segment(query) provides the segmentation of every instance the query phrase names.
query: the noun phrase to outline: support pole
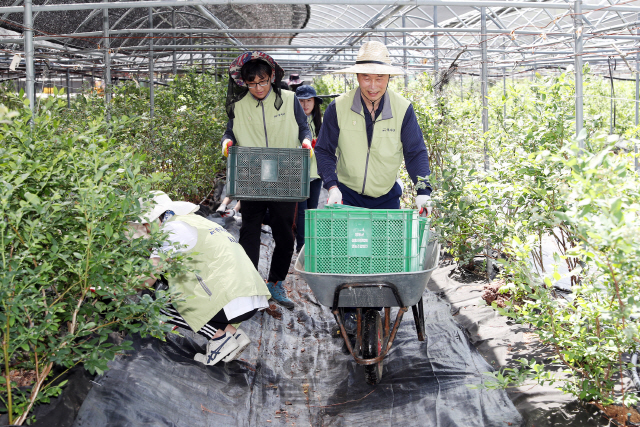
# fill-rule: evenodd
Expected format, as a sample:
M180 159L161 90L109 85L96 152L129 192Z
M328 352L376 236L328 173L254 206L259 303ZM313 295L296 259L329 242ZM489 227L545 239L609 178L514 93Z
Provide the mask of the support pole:
M434 52L433 50L434 62L434 78L437 79L439 69L438 58L438 36L436 32L434 32L433 40ZM433 6L433 24L434 28L438 28L438 23L437 6Z
M614 71L610 68L610 125L610 134L611 136L614 132L614 102L615 104L614 97L615 92L614 87L614 81L612 71Z
M487 138L487 134L489 129L488 114L488 74L487 43L486 20L486 8L481 6L481 35L482 57L481 83L482 105L482 120L484 147L484 168L486 172L490 169L489 160ZM486 260L486 266L487 280L491 281L491 278L493 270L492 259L490 258L492 251L490 241L487 241L487 244L485 248Z
M154 117L154 71L153 48L153 39L151 36L149 39L149 77L150 99L150 117L152 121ZM149 28L152 29L154 28L153 23L153 11L151 7L148 10Z
M190 60L190 66L193 67L193 53L191 53L189 54ZM189 45L192 46L193 44L192 35L193 34L189 33ZM189 24L189 28L191 28L191 24Z
M481 6L481 35L482 57L481 82L482 110L482 123L483 133L485 134L489 131L488 114L488 73L487 44L486 21L486 8ZM486 139L485 137L484 150L484 166L485 170L489 170L489 159Z
M582 73L583 65L582 61L583 45L583 37L582 33L583 29L582 14L582 0L574 0L574 9L575 49L575 80L576 102L575 106L576 118L576 136L580 135L583 128L583 84ZM584 150L585 144L584 139L579 139L579 148Z
M403 66L405 74L404 75L404 85L405 89L407 88L408 84L408 78L407 71L408 67L407 60L407 52L405 48L403 51ZM406 25L405 24L406 20L406 16L404 13L402 16L402 23L403 29ZM406 46L406 32L402 32L403 40L403 46Z
M177 51L175 50L174 49L173 53L172 72L175 77L177 74ZM175 21L176 17L176 13L175 9L172 9L172 29L176 29L176 23ZM173 39L173 43L172 43L175 47L176 43L176 35L174 33Z
M70 89L71 91L70 84L70 72L68 66L66 69L66 84L67 98L67 102L69 108L70 106Z
M460 75L460 100L462 101L464 100L463 85L463 81L462 72Z
M640 51L636 55L636 129L638 126L638 122L640 118L639 104L640 100ZM634 148L635 157L634 155L634 165L637 173L640 169L638 167L638 146L636 144ZM640 28L637 33L640 34Z
M201 75L202 73L201 79L203 84L205 80L205 65L204 60L205 62L204 55L204 50L202 50L201 57ZM204 45L204 34L202 34L201 37L201 45Z
M23 19L25 27L24 34L23 33L24 41L26 74L26 90L27 98L29 101L29 107L32 111L32 114L35 115L36 108L35 103L35 88L34 49L33 43L32 0L24 0L24 17Z
M106 119L109 123L111 119L110 113L111 95L111 88L112 84L111 79L111 61L110 50L109 27L109 9L106 8L102 10L103 20L103 43L105 51L104 58L105 67L104 80L104 89L106 109ZM107 2L109 0L103 0L103 2Z
M502 67L503 77L503 96L504 100L503 107L503 126L506 122L507 109L506 88L506 67ZM503 56L503 62L506 58L506 56L504 53Z

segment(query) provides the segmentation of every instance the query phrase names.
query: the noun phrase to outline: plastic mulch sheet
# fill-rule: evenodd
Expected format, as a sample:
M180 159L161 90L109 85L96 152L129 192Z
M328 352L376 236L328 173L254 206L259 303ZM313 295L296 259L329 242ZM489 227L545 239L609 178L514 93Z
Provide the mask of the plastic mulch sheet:
M504 391L473 387L483 382L483 373L492 369L470 342L450 313L450 307L427 290L424 296L427 338L424 342L418 341L411 310L405 315L392 349L386 358L382 380L376 387L364 382L364 369L343 352L343 341L330 335L335 322L328 308L318 305L304 281L291 273L286 284L296 305L294 312L279 308L258 314L241 326L253 341L238 361L208 367L192 360L195 353L204 351L205 340L189 332L169 336L166 342L148 338L134 337L135 351L118 357L103 376L98 378L82 406L74 425L78 427L127 426L265 426L274 425L319 426L494 426L521 425L522 418ZM272 243L269 234L263 234L261 270L268 264ZM225 220L234 233L238 228Z

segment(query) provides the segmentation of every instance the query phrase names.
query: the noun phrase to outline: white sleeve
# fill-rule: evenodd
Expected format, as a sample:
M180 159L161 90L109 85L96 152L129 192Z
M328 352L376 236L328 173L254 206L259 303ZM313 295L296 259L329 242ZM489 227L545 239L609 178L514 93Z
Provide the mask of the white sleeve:
M194 248L197 242L197 230L184 222L176 220L162 225L162 230L169 234L168 238L158 250L162 252L167 252L174 250L177 252L185 252ZM153 251L152 257L157 255L157 251Z

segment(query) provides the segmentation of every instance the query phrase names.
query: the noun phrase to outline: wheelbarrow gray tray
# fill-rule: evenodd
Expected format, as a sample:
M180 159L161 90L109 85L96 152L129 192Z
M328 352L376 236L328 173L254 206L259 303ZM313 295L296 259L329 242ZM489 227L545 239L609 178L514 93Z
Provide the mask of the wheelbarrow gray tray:
M288 426L393 427L401 426L474 427L501 427L521 425L522 419L504 391L470 388L483 382L483 373L493 370L471 344L450 313L450 308L431 292L424 292L426 341L417 341L414 323L410 318L401 323L395 343L385 361L382 381L374 388L363 381L363 368L342 352L342 340L330 337L335 322L329 309L318 303L303 279L296 274L289 274L286 284L297 307L292 311L280 309L281 317L260 313L241 325L252 341L240 360L208 367L195 362L192 355L204 351L204 342L191 334L173 335L165 342L150 338L133 337L135 351L117 357L103 377L97 378L75 421L75 427L154 426L216 427L223 426ZM263 235L263 259L269 260L272 244L268 235Z
M418 303L423 294L432 273L437 267L439 258L439 245L436 240L432 240L426 248L424 263L425 269L417 272L377 274L334 274L305 272L304 246L298 256L295 265L295 269L306 281L318 302L325 306L332 307L335 291L338 286L345 283L391 283L396 286L405 306L409 307ZM341 293L338 305L340 307L399 307L392 290L388 288L367 288L349 288Z

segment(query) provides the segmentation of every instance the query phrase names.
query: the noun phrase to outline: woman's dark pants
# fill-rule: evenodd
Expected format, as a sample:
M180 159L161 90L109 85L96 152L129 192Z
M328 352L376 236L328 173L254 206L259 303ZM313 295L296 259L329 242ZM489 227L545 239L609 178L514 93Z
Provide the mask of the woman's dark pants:
M293 231L293 226L296 209L296 202L254 201L242 200L242 223L239 242L257 270L260 256L261 227L265 213L269 210L271 228L275 245L268 277L268 282L284 281L288 273L293 253L294 238Z

